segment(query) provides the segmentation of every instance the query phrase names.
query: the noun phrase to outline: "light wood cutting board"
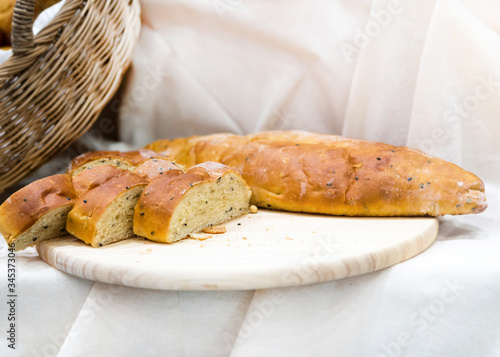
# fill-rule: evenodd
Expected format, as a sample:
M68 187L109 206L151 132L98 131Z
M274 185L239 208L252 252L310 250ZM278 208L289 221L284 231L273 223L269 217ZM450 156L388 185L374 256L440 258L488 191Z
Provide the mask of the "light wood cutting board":
M36 248L42 259L59 270L83 278L108 283L135 287L168 290L236 290L272 288L316 283L364 274L388 267L417 255L431 245L437 236L439 224L437 218L349 218L260 210L257 214L244 216L227 224L227 232L202 241L189 239L171 245L152 242L142 239L130 239L99 248L93 248L72 237L61 238L40 243Z

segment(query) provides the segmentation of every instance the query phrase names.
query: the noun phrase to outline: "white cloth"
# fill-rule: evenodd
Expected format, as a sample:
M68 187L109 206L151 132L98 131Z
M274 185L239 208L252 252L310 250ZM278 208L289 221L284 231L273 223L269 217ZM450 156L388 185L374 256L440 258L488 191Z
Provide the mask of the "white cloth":
M172 0L142 0L144 28L134 56L133 72L127 87L127 101L121 109L121 138L137 147L159 138L227 131L243 134L265 129L303 129L416 147L458 164L485 179L489 208L480 215L440 218L440 233L435 244L418 256L390 268L362 276L310 286L260 291L216 292L173 292L126 288L86 281L57 271L40 260L32 248L18 254L18 338L16 354L7 348L5 338L0 345L1 356L154 356L158 355L181 356L476 356L495 357L500 355L500 260L500 217L499 144L500 125L495 115L500 112L500 46L499 3L492 0L427 0L408 2L369 0L318 1ZM7 331L6 304L1 303L0 330ZM1 242L0 266L6 267L6 247ZM6 274L0 274L2 296L6 296Z
M484 179L497 181L500 174L500 140L500 122L497 118L500 108L500 26L495 16L500 12L500 2L491 0L434 0L412 1L386 0L320 0L256 1L234 0L142 0L143 30L136 51L125 103L121 108L121 136L124 141L142 146L155 139L226 131L244 134L267 129L302 129L415 147L464 167Z

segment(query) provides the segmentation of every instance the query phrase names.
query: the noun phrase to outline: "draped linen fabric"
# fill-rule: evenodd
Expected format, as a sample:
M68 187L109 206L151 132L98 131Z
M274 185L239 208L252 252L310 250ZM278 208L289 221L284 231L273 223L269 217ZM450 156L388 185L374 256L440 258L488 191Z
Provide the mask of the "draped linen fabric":
M496 181L500 174L499 144L500 120L500 24L497 20L500 4L495 1L423 0L419 1L377 0L310 1L306 0L268 1L222 0L143 0L143 30L134 57L133 69L124 103L120 109L122 140L142 146L155 139L223 132L245 134L265 130L299 129L410 146L458 164L485 179Z

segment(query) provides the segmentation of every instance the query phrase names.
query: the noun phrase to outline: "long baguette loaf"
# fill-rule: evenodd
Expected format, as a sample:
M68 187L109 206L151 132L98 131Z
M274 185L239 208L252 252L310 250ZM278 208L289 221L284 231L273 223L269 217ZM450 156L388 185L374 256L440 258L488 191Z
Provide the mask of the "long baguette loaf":
M229 134L218 134L157 141L146 147L156 151L189 167L205 161L215 161L226 165L240 173L250 186L252 191L251 203L262 207L292 211L352 216L412 216L479 213L485 210L487 206L483 182L476 176L451 163L425 154L414 149L367 141L298 131L283 132L267 132L245 136Z

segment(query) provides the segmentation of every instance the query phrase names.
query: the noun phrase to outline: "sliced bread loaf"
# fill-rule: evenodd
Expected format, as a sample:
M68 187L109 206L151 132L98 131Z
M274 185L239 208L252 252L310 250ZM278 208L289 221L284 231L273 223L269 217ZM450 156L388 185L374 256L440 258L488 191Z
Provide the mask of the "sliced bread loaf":
M133 227L134 208L137 202L148 182L146 179L127 171L123 170L124 172L120 176L112 178L100 185L82 194L76 202L74 207L68 215L66 227L69 233L94 247L98 247L129 238L134 236Z
M189 234L198 232L207 227L221 224L248 212L251 193L249 187L238 173L221 164L211 162L207 162L192 167L185 173L180 172L153 180L144 191L135 208L134 223L134 231L137 235L142 236L154 241L172 243L184 238Z
M9 245L14 244L17 252L42 241L62 236L67 234L65 227L68 212L73 208L77 195L74 189L69 175L53 175L31 183L13 194L0 207L0 231Z

